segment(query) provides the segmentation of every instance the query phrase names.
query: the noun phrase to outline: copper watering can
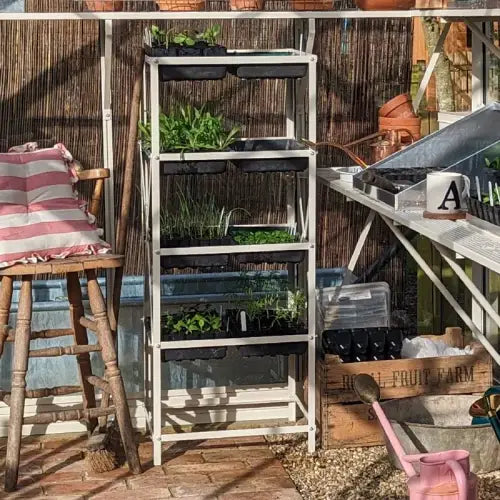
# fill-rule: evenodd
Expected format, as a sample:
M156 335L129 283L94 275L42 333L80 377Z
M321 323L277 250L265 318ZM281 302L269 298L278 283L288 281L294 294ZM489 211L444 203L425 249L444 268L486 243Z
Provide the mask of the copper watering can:
M403 468L408 477L407 483L410 500L477 500L477 477L470 472L469 459L469 452L465 450L453 450L434 453L426 453L414 455L406 455L403 448L383 410L379 402L380 398L380 388L372 376L365 374L355 376L354 383L354 390L363 403L371 405L378 419L380 424ZM413 464L419 463L421 473L417 473Z
M385 130L379 131L343 145L330 141L324 141L315 143L306 139L300 139L305 144L314 149L321 146L329 146L341 150L349 156L355 163L363 168L367 168L371 164L375 163L400 150L407 146L409 143L403 143L402 138L402 133L406 133L410 138L410 144L414 142L414 137L409 130L403 128L395 130ZM372 150L371 159L368 163L352 152L351 147L357 145L373 140L378 139L373 143L369 145Z

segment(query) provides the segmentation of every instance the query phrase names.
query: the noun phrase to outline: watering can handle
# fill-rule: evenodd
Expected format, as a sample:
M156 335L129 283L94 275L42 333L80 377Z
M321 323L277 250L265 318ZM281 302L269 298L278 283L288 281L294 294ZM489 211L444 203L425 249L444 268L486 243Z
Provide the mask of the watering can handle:
M457 461L453 460L448 460L446 463L453 473L458 486L458 500L467 500L468 487L467 486L467 478L463 469Z

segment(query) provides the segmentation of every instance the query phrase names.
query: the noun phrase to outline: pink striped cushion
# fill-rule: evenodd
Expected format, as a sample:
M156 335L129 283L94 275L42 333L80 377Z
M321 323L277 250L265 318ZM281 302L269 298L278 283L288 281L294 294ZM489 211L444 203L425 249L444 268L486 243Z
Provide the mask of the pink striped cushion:
M8 153L0 154L0 269L18 263L32 263L76 255L107 253L110 248L108 244L100 239L92 216L86 212L85 203L78 199L74 186L78 179L73 168L73 161L69 152L61 145L57 145L53 148L38 150L36 144L32 143L12 149Z

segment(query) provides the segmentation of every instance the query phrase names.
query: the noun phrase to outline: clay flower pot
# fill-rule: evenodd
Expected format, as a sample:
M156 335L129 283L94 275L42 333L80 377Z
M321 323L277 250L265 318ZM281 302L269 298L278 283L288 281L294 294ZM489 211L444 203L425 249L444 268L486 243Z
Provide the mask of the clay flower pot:
M408 94L402 94L397 96L390 100L381 107L379 111L379 117L396 118L415 118L416 116L414 112L411 99Z
M409 10L415 6L415 0L355 0L357 7L363 10Z
M205 10L205 0L156 0L156 3L160 11L200 11Z
M379 117L379 130L394 130L405 129L409 131L412 135L415 140L421 139L421 120L419 117L407 118L395 118ZM409 135L405 132L401 132L401 139L409 139Z
M302 11L330 10L333 10L333 0L292 0L292 6L293 10Z
M97 12L102 12L123 11L123 0L86 0L85 3L87 10Z
M264 10L264 6L265 0L230 0L230 10Z

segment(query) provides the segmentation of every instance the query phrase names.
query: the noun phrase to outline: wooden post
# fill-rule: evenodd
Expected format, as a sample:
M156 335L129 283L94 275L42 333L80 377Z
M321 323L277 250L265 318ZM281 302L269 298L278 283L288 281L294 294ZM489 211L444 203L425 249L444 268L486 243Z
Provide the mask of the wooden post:
M23 420L26 383L25 379L28 366L28 356L30 340L32 309L32 276L23 276L18 310L14 348L11 391L11 401L6 458L5 491L12 491L16 488L20 456L20 448Z
M9 276L4 276L1 281L0 298L0 357L3 353L4 343L8 336L8 324L10 312L12 298L13 288L13 278Z
M130 471L134 474L140 474L142 471L135 440L123 382L118 364L113 336L106 310L106 306L94 270L86 271L88 283L88 293L91 309L97 325L97 334L99 343L102 348L102 358L105 365L106 378L111 390L113 400L116 410L116 417L120 430L122 440Z
M88 337L86 329L82 326L80 319L84 316L84 312L80 282L77 273L67 273L67 284L68 298L70 305L70 318L76 345L88 345ZM96 407L95 388L88 382L87 377L92 375L90 357L90 353L81 353L76 356L79 370L80 383L82 388L83 404L84 409ZM88 430L91 434L97 425L97 419L91 418L88 424Z

